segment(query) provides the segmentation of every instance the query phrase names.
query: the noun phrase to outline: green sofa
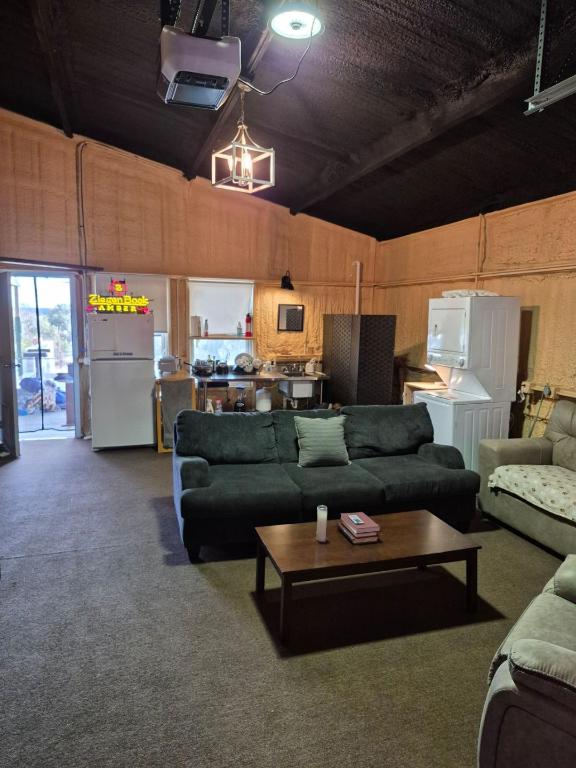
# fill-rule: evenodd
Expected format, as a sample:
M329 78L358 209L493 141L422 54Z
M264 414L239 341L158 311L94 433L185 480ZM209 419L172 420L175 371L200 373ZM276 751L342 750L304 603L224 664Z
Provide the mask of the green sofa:
M175 450L173 456L174 499L183 542L192 561L197 559L202 545L244 541L253 539L255 526L315 520L317 504L326 504L333 519L345 511L365 511L371 513L426 508L460 530L466 530L475 512L475 498L479 485L479 475L464 468L463 458L456 448L433 444L433 429L425 404L407 406L347 406L340 411L345 417L345 439L351 464L344 466L298 467L298 441L294 423L294 415L312 418L335 418L334 410L278 411L254 414L208 414L191 410L180 411L175 422Z

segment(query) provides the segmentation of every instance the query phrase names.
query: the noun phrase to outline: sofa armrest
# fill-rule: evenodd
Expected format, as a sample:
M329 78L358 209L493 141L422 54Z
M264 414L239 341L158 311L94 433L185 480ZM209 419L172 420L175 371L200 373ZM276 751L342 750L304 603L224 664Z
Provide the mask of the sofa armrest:
M480 456L489 457L494 467L512 464L525 464L544 465L552 463L552 455L553 443L545 437L540 438L484 439L480 441Z
M515 642L512 646L509 657L509 669L514 682L519 686L526 686L538 693L548 697L567 707L576 710L576 652L541 640L532 640L525 639Z
M418 452L419 456L428 462L436 464L449 469L464 469L465 467L463 458L461 452L453 446L444 445L433 443L425 443L419 447Z
M567 768L576 765L576 721L573 708L560 703L553 698L523 684L518 684L512 676L510 665L506 663L499 667L491 683L484 706L478 742L478 768L521 768L551 766Z
M176 510L179 518L181 513L181 497L184 490L202 487L210 486L209 466L208 462L203 458L194 456L181 456L174 452L173 455L173 497Z
M488 487L488 479L498 466L514 464L525 464L544 465L552 463L552 442L546 438L514 438L510 439L484 439L480 441L479 452L479 471L481 478L480 493L479 497L481 509L488 513L492 512L494 505L494 496Z
M180 483L182 491L195 488L206 487L210 486L209 468L209 464L206 459L195 456L180 456L174 455L174 464L179 476Z
M567 556L565 560L558 569L553 578L553 591L556 595L576 604L576 555L572 554Z
M452 445L440 445L440 443L423 443L418 450L418 455L426 461L428 461L432 464L437 464L448 469L464 469L464 460L459 450Z

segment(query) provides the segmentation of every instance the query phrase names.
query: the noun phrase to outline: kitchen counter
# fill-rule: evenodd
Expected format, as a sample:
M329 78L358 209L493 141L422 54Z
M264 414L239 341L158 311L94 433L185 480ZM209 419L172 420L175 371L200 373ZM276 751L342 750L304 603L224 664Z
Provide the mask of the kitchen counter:
M288 380L297 381L323 381L329 378L326 374L318 372L309 375L305 374L296 376L292 375L288 375L278 372L254 372L241 374L237 373L219 374L215 373L208 376L203 376L195 374L190 374L191 378L195 379L200 383L205 383L216 382L220 383L233 382L275 382Z
M218 384L232 385L237 382L249 382L257 385L276 384L283 382L320 382L320 403L323 399L323 382L330 378L326 374L319 372L308 375L304 374L295 376L289 375L274 371L276 372L244 373L212 374L209 376L203 376L191 373L190 375L195 381L198 388L202 387L203 393L202 401L204 405L207 401L209 384L219 385ZM284 400L284 407L286 407L286 394ZM292 394L291 387L288 391L290 395Z

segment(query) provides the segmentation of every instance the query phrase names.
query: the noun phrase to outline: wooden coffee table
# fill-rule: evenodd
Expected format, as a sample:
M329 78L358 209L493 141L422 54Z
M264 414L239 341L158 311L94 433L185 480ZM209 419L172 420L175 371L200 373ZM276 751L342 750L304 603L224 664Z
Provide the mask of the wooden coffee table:
M288 640L289 633L292 587L295 583L414 567L423 568L427 565L466 560L466 606L469 611L475 611L477 600L477 551L482 548L467 536L460 533L426 510L418 510L372 516L381 526L381 542L364 545L352 545L338 530L338 520L328 521L328 543L320 544L315 540L316 523L305 523L257 527L257 550L256 593L263 593L265 585L265 561L268 556L281 578L280 636L282 641Z

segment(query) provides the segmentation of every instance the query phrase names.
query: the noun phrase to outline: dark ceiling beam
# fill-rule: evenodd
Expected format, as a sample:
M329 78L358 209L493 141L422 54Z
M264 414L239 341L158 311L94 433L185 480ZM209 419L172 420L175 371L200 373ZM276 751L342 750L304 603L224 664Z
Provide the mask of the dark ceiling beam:
M280 141L285 142L289 145L295 144L295 152L298 145L308 147L313 151L336 161L344 162L349 159L349 154L337 147L331 146L295 130L290 131L288 126L284 124L280 126L271 126L266 122L256 119L250 116L250 129L257 137L258 133L265 134L270 142Z
M192 163L183 170L184 175L189 181L197 176L201 167L217 145L223 129L232 115L239 111L239 92L236 87L230 95L224 106L219 110L217 119ZM266 27L260 34L250 54L246 63L242 68L242 77L248 80L253 80L257 68L272 40L271 34Z
M174 26L177 17L179 12L180 4L180 0L160 0L160 22L162 27L166 25Z
M193 31L195 35L204 37L207 33L211 23L218 0L205 0L199 3Z
M74 114L73 103L71 70L67 54L67 45L68 39L65 11L61 0L31 0L31 10L35 32L42 52L45 59L53 98L57 107L63 132L68 137L73 137L73 118Z
M505 71L491 75L453 101L441 103L426 112L417 114L412 118L392 128L389 133L368 146L360 147L351 155L348 163L336 162L328 164L319 180L312 185L302 197L299 203L291 208L293 215L306 210L330 197L339 191L415 149L438 137L456 126L489 110L498 104L515 95L522 96L529 88L534 69L533 59L525 55Z

